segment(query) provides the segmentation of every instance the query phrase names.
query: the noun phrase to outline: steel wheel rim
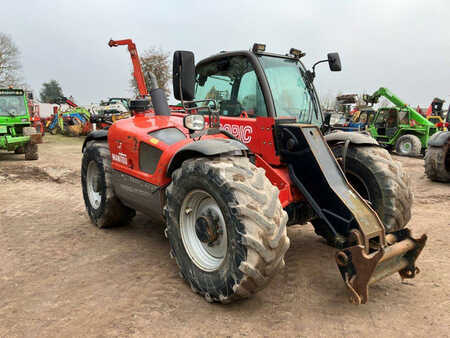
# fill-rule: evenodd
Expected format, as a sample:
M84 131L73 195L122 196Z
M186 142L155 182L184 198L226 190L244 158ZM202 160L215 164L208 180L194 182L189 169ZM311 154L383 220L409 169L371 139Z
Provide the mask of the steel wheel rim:
M98 209L101 203L101 195L99 191L98 193L98 180L100 171L99 170L96 162L95 161L91 161L88 166L87 173L86 182L87 180L87 187L88 197L91 205L94 209Z
M411 150L412 146L411 142L407 141L405 141L400 144L400 151L403 153L409 153Z
M183 201L180 211L180 218L179 222L181 238L185 249L190 258L195 265L203 271L210 272L217 270L222 264L226 256L228 247L226 226L222 212L214 198L208 193L202 190L194 190L187 194ZM212 214L217 220L217 228L221 231L217 239L211 246L201 241L197 234L196 227L197 218Z

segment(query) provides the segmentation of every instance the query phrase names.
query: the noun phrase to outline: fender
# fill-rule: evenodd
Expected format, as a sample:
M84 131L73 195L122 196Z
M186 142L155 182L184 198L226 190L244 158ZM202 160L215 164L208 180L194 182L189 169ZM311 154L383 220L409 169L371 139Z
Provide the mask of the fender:
M172 158L169 163L166 175L170 177L174 170L180 167L183 161L189 158L208 156L213 156L221 154L231 153L236 151L242 153L249 150L244 144L236 140L230 139L215 138L205 140L195 141L187 144L178 150Z
M351 144L366 145L370 145L379 146L378 142L375 139L368 135L360 132L346 132L338 131L325 135L324 137L328 144L343 142L349 140Z
M431 146L440 147L444 145L449 142L450 142L450 131L442 131L432 135L428 142L428 145Z
M109 129L102 129L100 130L96 130L89 133L86 137L83 143L82 150L83 153L86 146L87 143L92 140L107 140L108 130Z

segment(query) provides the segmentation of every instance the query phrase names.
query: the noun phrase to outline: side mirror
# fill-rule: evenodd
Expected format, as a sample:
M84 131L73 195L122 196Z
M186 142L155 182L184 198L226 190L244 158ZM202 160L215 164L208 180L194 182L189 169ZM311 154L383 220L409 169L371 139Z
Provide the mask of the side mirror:
M335 52L336 53L328 53L328 60L329 66L331 71L341 71L341 64L339 54Z
M32 92L28 92L27 97L29 100L33 100L33 93Z
M178 100L183 100L192 101L195 96L195 71L194 54L190 51L175 51L173 59L173 89L174 97Z

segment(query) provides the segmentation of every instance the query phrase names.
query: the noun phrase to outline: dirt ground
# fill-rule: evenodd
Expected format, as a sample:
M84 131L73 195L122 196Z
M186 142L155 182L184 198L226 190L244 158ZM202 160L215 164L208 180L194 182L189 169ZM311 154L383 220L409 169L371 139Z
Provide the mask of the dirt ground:
M348 302L348 295L334 262L335 251L314 234L311 226L295 226L290 228L291 247L286 256L286 267L267 288L251 299L229 305L209 304L191 291L178 275L177 265L168 256L169 247L161 227L153 225L148 218L138 215L129 227L101 231L91 225L84 208L80 184L81 139L65 138L61 136L46 136L38 161L24 161L23 155L0 153L0 336L62 337L69 336L317 336L335 337L385 336L404 337L412 336L445 337L450 335L450 185L431 182L425 178L422 159L395 157L405 166L412 177L415 199L410 227L418 234L425 232L429 235L428 244L418 262L421 272L417 278L402 284L398 275L392 276L371 287L370 292L371 301L366 305L356 306Z

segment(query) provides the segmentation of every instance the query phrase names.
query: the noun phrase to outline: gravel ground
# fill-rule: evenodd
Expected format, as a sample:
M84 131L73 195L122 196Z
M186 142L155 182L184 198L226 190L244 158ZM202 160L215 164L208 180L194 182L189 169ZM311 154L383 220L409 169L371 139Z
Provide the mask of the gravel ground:
M209 304L193 293L178 275L177 265L168 256L169 247L161 227L153 225L150 219L139 214L128 227L106 230L97 229L91 225L84 208L80 185L81 139L47 136L40 148L41 159L37 161L24 161L23 155L0 153L0 315L0 337L127 336L319 336L334 337L387 336L402 337L415 336L450 336L450 252L449 248L450 202L450 185L431 182L425 178L422 159L396 157L411 175L415 199L410 226L416 234L426 232L430 239L418 262L422 272L415 279L402 283L396 274L371 287L369 304L358 306L348 303L348 295L334 262L335 251L314 234L311 226L296 226L289 228L291 247L287 254L285 268L268 287L251 299L228 305Z

